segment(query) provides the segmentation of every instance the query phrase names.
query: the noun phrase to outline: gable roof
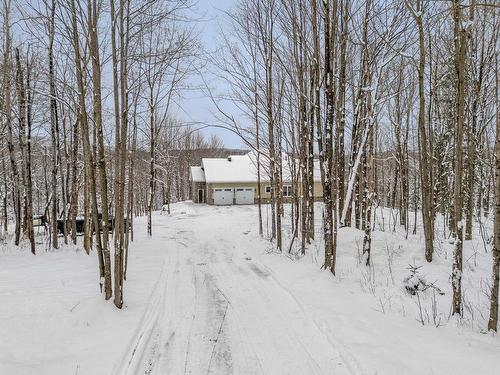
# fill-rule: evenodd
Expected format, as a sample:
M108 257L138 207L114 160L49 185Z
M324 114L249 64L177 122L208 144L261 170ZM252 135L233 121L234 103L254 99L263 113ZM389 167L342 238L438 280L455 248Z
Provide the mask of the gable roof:
M257 182L257 168L249 154L244 155L232 155L225 158L202 158L202 166L205 172L206 182L209 183L218 183L241 182L239 183L253 182Z
M201 166L192 166L190 167L191 171L191 178L192 182L205 182L205 174Z
M257 183L257 177L256 156L254 152L243 155L231 155L226 158L203 158L200 167L191 167L191 176L193 182L221 183ZM262 155L261 160L261 182L269 182L268 169L267 165L268 161L266 157ZM288 163L286 161L286 156L284 156L282 169L283 181L287 182L291 180L291 175ZM320 181L320 172L318 160L314 160L314 170L313 172L315 181Z

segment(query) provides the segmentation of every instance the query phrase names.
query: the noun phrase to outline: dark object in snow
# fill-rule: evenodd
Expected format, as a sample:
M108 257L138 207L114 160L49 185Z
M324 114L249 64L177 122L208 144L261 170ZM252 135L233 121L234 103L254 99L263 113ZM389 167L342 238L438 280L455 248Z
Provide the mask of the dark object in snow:
M77 234L84 234L84 218L77 218L75 221ZM64 233L64 220L58 218L57 223L57 229L59 234ZM114 228L115 224L115 220L112 216L108 220L109 231L112 232ZM66 219L67 233L71 233L71 221ZM99 214L98 217L101 222L99 226L101 233L103 228L102 218L102 214ZM95 228L93 224L91 218L91 230L93 235L95 232ZM126 218L124 218L124 223L123 227L125 232L127 222ZM45 216L43 216L44 223L48 222ZM131 227L129 222L129 231Z
M45 215L33 215L33 227L41 227L43 226L46 230L47 228L47 221Z
M404 278L406 279L403 280L403 284L406 291L411 295L416 295L417 292L425 290L427 284L426 283L425 279L421 276L415 273L414 273Z
M426 279L421 275L417 272L422 266L416 267L418 266L409 265L408 269L410 270L410 275L404 278L403 283L405 289L407 293L411 295L415 295L419 292L423 292L432 287L440 296L446 294L438 287L433 284L435 283L427 283Z

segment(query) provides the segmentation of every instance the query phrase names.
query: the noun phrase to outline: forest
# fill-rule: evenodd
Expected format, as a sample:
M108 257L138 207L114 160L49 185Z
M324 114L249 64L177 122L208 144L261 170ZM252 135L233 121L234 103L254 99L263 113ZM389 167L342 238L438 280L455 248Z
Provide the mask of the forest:
M286 159L303 194L295 197L292 225L297 227L296 236L300 237L302 254L314 236L313 165L316 154L319 159L324 194L322 216L325 259L323 268L335 274L338 228L352 226L364 231L362 250L366 266L370 265L372 233L376 208L391 207L392 227L402 226L407 234L417 232L417 214L421 215L425 240L425 261L433 262L435 241L445 238L454 242L454 258L450 279L453 290L453 314L462 314L463 241L472 240L474 223L480 225L491 215L495 216L494 235L484 240L492 244L493 268L490 289L491 305L488 329L496 330L498 314L499 255L498 211L498 167L499 118L498 109L499 7L496 2L456 1L431 2L423 1L241 1L231 17L232 33L223 36L223 55L217 62L220 78L229 81L232 91L231 98L254 123L254 137L221 107L217 106L220 120L239 134L265 159L273 190L271 238L280 252L284 249L281 232L283 208L281 186L283 155L297 156ZM442 228L436 228L437 218L441 218Z
M422 232L421 252L427 263L435 262L437 244L443 241L453 245L453 262L448 274L452 292L451 315L463 315L464 243L480 239L489 252L492 267L486 292L490 302L486 331L497 331L500 270L500 6L496 0L461 0L439 1L413 0L238 0L225 14L214 51L208 51L201 41L196 0L2 0L0 115L0 153L1 241L17 248L27 247L34 254L54 251L70 244L80 245L89 256L97 256L101 297L123 308L129 246L134 240L136 218L145 217L147 236L153 236L154 212L165 206L190 199L189 167L206 157L226 157L231 151L211 128L237 135L246 150L255 151L257 170L271 181L271 202L263 203L257 193L258 232L272 244L273 251L298 259L311 251L319 229L324 260L321 269L337 277L339 243L346 226L362 231L361 263L369 269L373 255L372 239L374 231L403 232L405 238ZM176 109L193 76L202 77L198 86L213 106L204 124L184 119ZM324 201L316 205L313 196L314 161L318 160ZM283 203L283 168L291 171L294 195L292 203ZM493 231L484 229L493 220Z

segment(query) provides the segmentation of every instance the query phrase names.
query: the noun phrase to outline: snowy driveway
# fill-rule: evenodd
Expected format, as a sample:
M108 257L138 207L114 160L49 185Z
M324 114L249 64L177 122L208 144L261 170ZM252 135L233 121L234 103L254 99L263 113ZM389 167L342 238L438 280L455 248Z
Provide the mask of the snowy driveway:
M357 249L363 232L344 227L339 234L337 277L321 270L321 238L308 248L304 257L292 260L284 254L269 254L270 244L258 236L256 206L219 207L179 203L172 206L171 215L153 214L153 237L147 237L145 218L137 218L135 240L130 248L124 309L120 311L98 293L98 267L95 252L87 256L80 247L66 247L54 252L41 250L36 256L8 245L0 248L0 374L33 375L185 375L247 375L256 374L277 375L344 374L367 375L481 375L500 374L500 337L480 333L479 329L446 317L450 295L447 276L451 266L445 252L430 265L424 263L418 235L405 240L403 233L374 231L373 269L359 264ZM424 273L447 292L437 301L443 324L439 328L418 322L419 311L416 300L402 291L402 282L410 262L425 264ZM466 285L478 285L484 267L477 267L467 275L477 278ZM388 270L387 255L392 245L395 250L391 274ZM422 295L424 312L432 308L433 297ZM317 209L317 224L322 210ZM285 214L285 225L290 221Z
M188 211L181 211L159 220L159 224L155 227L156 235L165 237L165 249L168 253L161 275L149 301L149 306L138 331L123 359L121 367L116 370L118 374L313 374L351 374L348 363L342 355L308 316L298 301L275 279L271 270L252 258L245 250L252 246L263 247L264 243L258 239L253 231L241 231L246 227L233 216L231 208L215 208L187 206Z

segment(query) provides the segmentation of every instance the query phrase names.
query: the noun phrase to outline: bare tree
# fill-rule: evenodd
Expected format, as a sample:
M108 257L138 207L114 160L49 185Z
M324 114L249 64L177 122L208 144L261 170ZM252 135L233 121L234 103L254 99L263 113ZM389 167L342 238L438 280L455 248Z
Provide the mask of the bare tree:
M467 30L463 23L461 5L459 0L454 0L452 9L454 28L455 47L454 56L454 60L456 75L456 104L455 127L455 146L453 203L454 209L453 232L455 240L454 257L452 276L453 296L453 314L461 314L462 304L462 291L461 287L462 271L463 233L462 213L463 213L462 183L463 167L463 134L465 114L465 76L466 72L465 68L467 53Z
M496 126L495 157L495 208L494 229L494 233L492 253L493 262L492 267L492 282L490 300L490 311L488 323L488 330L497 331L498 321L498 306L500 275L500 112L497 110L495 118ZM498 59L495 62L495 76L496 80L495 87L495 98L497 109L500 103L499 88L500 77L499 74Z
M15 221L15 246L19 245L21 232L21 209L20 186L19 175L14 146L14 138L11 109L11 78L12 68L10 20L11 4L11 0L4 0L3 12L4 16L4 47L3 70L3 82L4 96L3 103L4 113L7 131L7 142L9 154L12 177L12 192Z
M424 11L422 1L417 0L415 10L407 3L418 29L419 50L418 73L419 111L418 117L419 153L419 160L421 167L420 180L421 178L422 210L422 214L424 226L425 244L425 255L428 262L432 262L433 248L433 237L434 233L433 224L432 201L432 190L430 170L430 160L431 154L428 139L429 135L426 128L425 121L426 113L424 73L425 75L426 53L423 18Z

